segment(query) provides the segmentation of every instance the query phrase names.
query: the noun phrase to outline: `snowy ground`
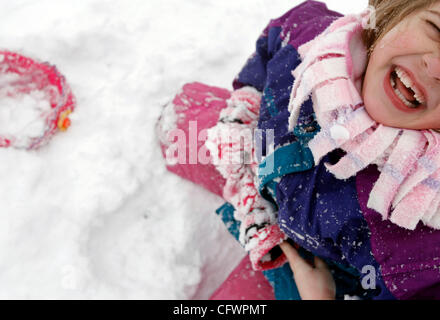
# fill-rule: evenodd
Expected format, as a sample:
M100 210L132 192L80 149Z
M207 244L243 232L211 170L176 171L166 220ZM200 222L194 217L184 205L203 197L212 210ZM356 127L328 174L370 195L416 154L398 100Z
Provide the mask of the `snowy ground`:
M54 64L67 78L77 99L77 108L72 116L72 127L65 133L57 134L47 147L32 152L9 149L0 149L0 298L119 299L207 299L245 254L238 244L231 238L214 212L222 200L166 171L154 133L154 125L161 108L186 81L197 81L230 88L232 80L253 50L255 41L269 19L279 16L301 1L285 0L187 0L109 0L60 1L52 0L0 0L0 48L11 50ZM344 13L360 11L367 4L365 0L350 1L332 0L327 2L330 8Z

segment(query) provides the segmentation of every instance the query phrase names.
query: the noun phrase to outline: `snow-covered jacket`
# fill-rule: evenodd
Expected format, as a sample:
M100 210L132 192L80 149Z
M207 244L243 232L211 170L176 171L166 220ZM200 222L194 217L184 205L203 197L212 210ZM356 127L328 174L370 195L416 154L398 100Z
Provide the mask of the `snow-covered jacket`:
M414 231L403 229L387 221L382 221L382 216L367 207L368 196L379 174L376 165L371 165L350 179L339 180L326 170L324 163L336 163L343 155L339 149L323 158L316 167L307 144L320 129L315 120L311 98L302 105L297 125L292 132L288 130L289 112L287 108L294 78L292 72L301 61L298 51L299 46L313 39L341 15L327 9L326 5L317 1L306 1L277 19L271 21L257 41L256 49L234 81L234 90L248 90L250 86L262 94L257 126L260 130L256 147L261 146L259 164L255 185L262 198L274 206L272 212L282 233L275 231L275 240L264 229L275 228L267 221L273 221L274 217L265 219L262 224L258 224L258 219L250 219L259 232L261 241L251 246L251 250L258 250L258 246L263 245L265 254L270 251L272 255L258 255L263 269L277 266L283 258L276 246L283 238L283 233L305 249L318 256L335 262L348 268L353 267L358 270L366 290L371 289L376 299L440 298L440 232L420 225ZM267 259L274 259L279 263L271 264ZM235 122L246 126L238 117ZM241 228L242 232L247 232L251 228ZM271 141L273 136L273 145L267 148ZM263 243L267 238L271 245ZM253 238L242 236L242 240Z

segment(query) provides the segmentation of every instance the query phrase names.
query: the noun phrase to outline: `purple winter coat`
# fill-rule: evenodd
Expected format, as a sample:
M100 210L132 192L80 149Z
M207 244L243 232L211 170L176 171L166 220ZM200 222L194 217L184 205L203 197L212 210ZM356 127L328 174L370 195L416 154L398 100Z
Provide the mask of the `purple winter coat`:
M314 166L307 143L319 129L314 117L312 102L308 100L302 107L298 125L294 132L287 132L289 114L287 107L294 78L291 73L301 61L297 51L298 47L315 37L341 15L327 9L326 4L316 1L306 1L270 23L258 40L256 50L234 81L234 89L250 84L263 93L258 129L274 129L275 136L276 173L260 176L262 194L274 201L278 207L278 219L281 229L298 244L314 254L362 271L364 265L371 265L379 272L376 279L381 290L377 298L390 299L390 291L396 299L440 299L440 232L420 225L413 231L403 229L387 221L382 221L381 215L366 207L369 193L378 176L377 168L373 165L346 181L336 179L324 168L324 162L330 162L338 156L337 152L324 158L319 165ZM266 139L264 131L261 137L263 147ZM262 150L263 155L270 156L266 151Z

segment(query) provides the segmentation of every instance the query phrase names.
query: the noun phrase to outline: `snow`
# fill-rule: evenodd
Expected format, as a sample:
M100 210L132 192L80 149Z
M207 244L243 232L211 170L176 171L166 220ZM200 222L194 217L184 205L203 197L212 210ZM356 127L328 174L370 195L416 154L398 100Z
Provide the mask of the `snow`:
M344 141L348 140L350 137L350 133L344 126L336 124L337 125L333 125L330 129L330 134L332 138L333 139L337 141L339 140Z
M57 134L47 146L35 151L0 149L0 298L89 299L207 299L244 256L243 250L229 234L214 212L223 202L220 198L166 171L154 131L154 124L162 109L185 82L195 81L230 88L232 80L253 50L255 41L270 18L279 16L301 1L281 0L276 2L261 0L190 1L92 0L78 2L47 0L0 0L0 42L2 47L55 65L66 77L77 99L77 107L71 115L72 125L66 132ZM361 10L367 1L355 3L328 1L330 8L346 13L354 9Z
M51 106L43 91L34 90L27 94L16 94L12 97L8 96L8 92L13 92L11 84L0 87L0 136L7 138L17 140L13 145L25 147L29 144L31 138L35 138L43 135L46 127L46 118L51 112ZM0 76L0 85L2 82L2 76Z

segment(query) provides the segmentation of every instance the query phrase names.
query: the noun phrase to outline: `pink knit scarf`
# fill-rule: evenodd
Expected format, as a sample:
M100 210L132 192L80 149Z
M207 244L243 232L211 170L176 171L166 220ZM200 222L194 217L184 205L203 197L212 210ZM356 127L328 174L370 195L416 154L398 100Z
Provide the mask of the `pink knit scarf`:
M312 95L314 111L321 130L309 143L316 165L328 153L338 148L343 149L347 154L334 165L325 164L328 170L338 179L347 179L353 176L371 164L377 164L381 173L369 196L368 207L377 211L385 218L402 227L413 230L420 221L433 228L440 229L440 134L432 130L413 130L388 127L374 121L366 112L361 95L362 79L367 63L367 53L361 38L362 29L369 16L369 11L356 15L348 15L337 20L316 38L300 47L299 52L303 61L293 72L295 79L289 105L290 116L288 129L293 130L297 122L301 105Z

